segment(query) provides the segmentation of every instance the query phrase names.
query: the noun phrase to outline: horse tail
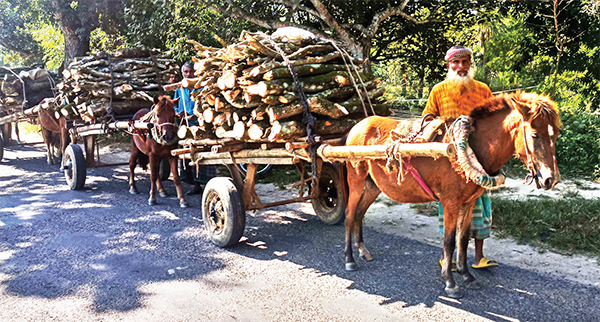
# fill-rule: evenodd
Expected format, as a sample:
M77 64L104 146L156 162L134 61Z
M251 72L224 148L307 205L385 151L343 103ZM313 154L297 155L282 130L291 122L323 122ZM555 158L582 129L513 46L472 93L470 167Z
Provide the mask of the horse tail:
M342 190L343 201L345 205L346 204L348 203L349 193L349 187L347 179L347 169L346 162L340 162L338 166L338 174L340 181L340 187Z
M344 204L347 204L349 196L349 188L347 178L347 169L346 162L339 162L338 167L338 174L340 181L340 186L342 190L343 200ZM342 135L341 141L346 145L349 132L346 132L343 137Z

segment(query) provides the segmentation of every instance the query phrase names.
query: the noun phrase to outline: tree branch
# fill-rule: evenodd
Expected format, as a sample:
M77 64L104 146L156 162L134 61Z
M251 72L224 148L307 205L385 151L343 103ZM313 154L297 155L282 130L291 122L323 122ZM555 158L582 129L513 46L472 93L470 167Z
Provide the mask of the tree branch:
M211 5L210 4L209 8L224 15L246 20L257 25L267 29L276 29L282 27L295 27L304 29L309 31L313 33L319 37L324 39L333 40L331 36L324 33L321 30L307 26L298 24L290 21L282 22L278 20L267 21L267 20L260 19L252 15L241 10L236 6L229 1L228 2L229 6L225 8Z
M354 40L348 32L348 31L344 29L339 25L335 19L329 12L323 3L319 0L311 0L311 2L315 7L319 14L317 17L324 21L326 24L333 28L342 41L355 47L357 45Z
M380 24L386 19L392 16L398 15L416 24L423 24L431 22L440 22L439 20L433 19L418 20L411 16L407 14L403 11L408 1L409 0L405 0L401 6L397 7L392 7L385 10L375 15L368 29L365 33L365 37L370 38L374 38L376 33L379 28Z

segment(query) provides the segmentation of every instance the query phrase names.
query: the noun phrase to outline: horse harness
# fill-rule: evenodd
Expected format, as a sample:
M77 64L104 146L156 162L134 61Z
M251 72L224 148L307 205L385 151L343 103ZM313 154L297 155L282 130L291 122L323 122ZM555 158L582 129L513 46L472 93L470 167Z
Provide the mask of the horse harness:
M131 134L140 138L145 145L147 139L151 134L151 138L159 144L164 146L176 144L179 138L175 135L172 139L168 141L163 139L160 134L159 131L162 127L170 125L176 127L176 124L171 122L157 123L157 118L153 106L150 112L141 117L139 121L146 122L153 124L149 132L145 130L139 129L133 127L133 121L129 122L130 130Z
M410 162L410 157L403 157L398 151L399 146L404 143L417 143L432 142L438 135L443 135L444 131L445 121L441 119L437 118L432 114L428 114L423 116L420 122L402 122L390 133L392 141L386 148L387 159L386 166L391 172L394 168L398 168L398 185L404 179L404 175L410 173L427 194L434 200L439 201L439 199L429 187L416 168L414 168Z
M530 184L535 180L537 188L541 188L541 183L539 182L538 175L539 172L536 167L534 161L533 163L531 153L529 150L528 142L525 133L525 122L523 118L521 122L522 133L527 160L527 166L529 173L525 178L525 183Z

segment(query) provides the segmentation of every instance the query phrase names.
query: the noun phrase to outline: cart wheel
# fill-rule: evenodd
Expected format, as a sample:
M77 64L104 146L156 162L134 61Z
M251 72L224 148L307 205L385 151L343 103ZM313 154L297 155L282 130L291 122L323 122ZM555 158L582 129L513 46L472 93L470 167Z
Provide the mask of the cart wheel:
M79 190L83 188L85 183L86 177L86 160L84 156L83 151L79 145L71 144L66 148L62 161L62 166L64 169L65 176L67 184L71 190Z
M323 223L330 225L335 225L341 223L345 217L345 206L343 194L343 190L341 184L345 184L340 180L337 168L329 163L323 163L321 173L318 179L319 191L319 197L311 199L312 206L316 214Z
M208 232L211 240L216 246L223 247L228 247L236 244L242 236L245 228L245 209L243 203L243 198L236 188L232 179L224 177L217 177L210 180L205 187L202 198L202 214L204 225Z
M171 173L171 170L169 160L166 158L162 158L159 164L159 179L162 181L164 181L168 179Z
M4 144L3 135L0 131L0 162L3 158L4 148Z

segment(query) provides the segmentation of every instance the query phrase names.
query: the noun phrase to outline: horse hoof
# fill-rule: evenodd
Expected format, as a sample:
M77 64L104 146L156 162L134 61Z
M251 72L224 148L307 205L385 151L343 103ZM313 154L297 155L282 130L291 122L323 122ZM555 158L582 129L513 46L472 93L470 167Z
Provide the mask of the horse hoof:
M189 206L187 202L182 202L184 203L180 203L180 208L188 208Z
M135 194L139 194L139 192L135 189L130 189L129 192L130 194L135 195Z
M458 286L453 287L455 288L445 288L445 291L448 297L456 299L459 299L463 297L464 295L462 291L460 290Z
M157 205L157 204L156 200L148 200L148 205L152 206Z
M163 198L165 198L169 196L168 193L164 192L159 192L159 196Z
M470 281L472 282L466 282L465 281L464 286L466 289L475 290L480 290L481 288L480 284L475 281Z
M363 254L359 256L364 259L364 260L369 262L372 261L373 261L373 257L370 254L366 253L367 254Z
M352 262L350 263L346 263L345 266L346 271L354 271L358 270L358 266L356 262Z

